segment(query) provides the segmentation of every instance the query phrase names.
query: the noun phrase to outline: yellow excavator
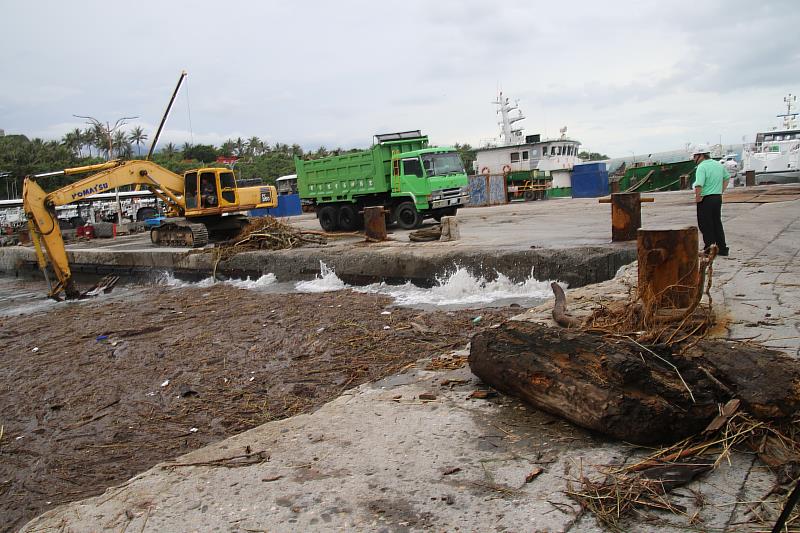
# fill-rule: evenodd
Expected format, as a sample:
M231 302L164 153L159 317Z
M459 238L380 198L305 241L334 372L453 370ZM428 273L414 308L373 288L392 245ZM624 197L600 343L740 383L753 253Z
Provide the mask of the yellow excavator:
M182 177L152 162L153 153L175 99L187 73L183 70L160 122L145 160L117 160L26 177L23 186L23 206L37 255L38 263L50 287L49 296L59 301L62 290L68 300L93 294L102 289L110 289L117 280L113 277L84 292L78 291L71 276L67 254L56 216L56 207L80 201L100 193L107 193L124 186L133 186L138 190L145 187L166 204L167 216L160 225L151 230L151 240L155 245L190 247L206 246L210 238L230 238L248 223L244 211L252 209L276 207L278 199L276 188L268 185L239 188L232 170L225 168L203 168L187 171ZM51 193L46 193L37 182L37 178L59 175L77 175L90 173L90 175ZM48 259L55 274L55 282L50 281L47 270Z
M275 186L237 187L233 171L226 168L203 168L191 170L180 176L148 160L116 160L103 163L26 177L23 186L23 206L40 267L50 285L50 297L59 300L62 290L68 300L85 296L74 285L63 240L56 216L56 207L87 199L96 194L110 192L119 187L131 185L142 186L148 189L167 206L167 216L160 225L151 230L151 241L157 245L189 247L201 247L209 243L209 237L229 238L237 233L247 222L247 217L241 212L252 209L276 207L278 198ZM36 178L57 175L75 175L89 172L93 174L51 193L47 193L37 184ZM57 279L51 283L47 273L48 259Z

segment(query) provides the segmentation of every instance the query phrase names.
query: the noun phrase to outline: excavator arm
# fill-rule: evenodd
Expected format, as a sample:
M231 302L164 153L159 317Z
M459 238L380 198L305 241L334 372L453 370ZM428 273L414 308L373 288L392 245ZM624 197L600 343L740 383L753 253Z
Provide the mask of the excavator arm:
M55 207L79 201L100 193L109 192L118 187L129 185L143 185L164 201L172 214L179 216L186 210L183 197L184 181L182 177L150 161L112 161L96 165L67 169L56 172L26 177L23 186L23 206L36 252L38 263L50 286L49 296L59 301L62 290L68 300L80 297L80 293L74 285L63 240L56 216ZM91 175L51 193L46 193L36 182L36 177L83 174L87 172L96 172ZM50 281L47 271L48 262L52 267L56 280Z

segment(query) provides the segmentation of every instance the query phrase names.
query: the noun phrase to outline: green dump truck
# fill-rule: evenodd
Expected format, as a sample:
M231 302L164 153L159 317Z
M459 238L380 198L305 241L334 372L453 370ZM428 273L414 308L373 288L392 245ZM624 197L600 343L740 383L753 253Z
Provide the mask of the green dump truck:
M424 219L430 217L438 220L443 216L455 215L457 208L468 203L468 179L459 154L452 148L429 146L427 136L423 136L420 131L375 135L376 142L370 149L313 160L295 159L298 188L301 199L313 204L320 225L326 231L359 229L363 224L363 208L382 205L389 213L389 221L404 229L419 227Z

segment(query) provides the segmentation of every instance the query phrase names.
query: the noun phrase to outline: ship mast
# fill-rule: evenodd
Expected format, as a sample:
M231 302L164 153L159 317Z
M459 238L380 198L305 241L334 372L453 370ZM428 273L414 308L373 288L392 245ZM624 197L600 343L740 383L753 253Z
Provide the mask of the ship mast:
M501 146L508 146L523 143L523 131L521 128L513 129L511 125L526 118L518 108L518 100L514 105L510 105L508 97L504 97L501 90L497 99L491 102L499 106L497 111L501 116L501 121L497 123L501 128ZM510 113L515 110L519 111L517 116L511 116Z
M780 114L776 116L779 118L783 118L783 126L785 130L793 129L797 128L796 118L798 115L798 113L792 111L796 101L796 96L790 93L783 99L787 106L787 112L784 114Z

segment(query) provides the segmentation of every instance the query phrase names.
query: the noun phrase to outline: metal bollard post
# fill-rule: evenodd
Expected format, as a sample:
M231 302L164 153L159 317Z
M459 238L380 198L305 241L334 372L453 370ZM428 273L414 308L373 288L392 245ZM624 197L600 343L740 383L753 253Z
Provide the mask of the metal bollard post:
M364 210L364 218L366 239L369 241L382 241L387 239L385 214L387 213L381 205L376 207L366 207Z
M641 202L653 202L654 198L641 198L640 193L615 193L609 198L603 198L599 199L599 203L612 203L612 242L619 242L636 240L637 236L637 231L641 226Z

